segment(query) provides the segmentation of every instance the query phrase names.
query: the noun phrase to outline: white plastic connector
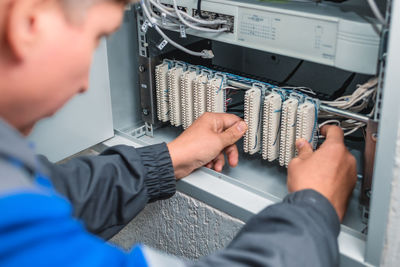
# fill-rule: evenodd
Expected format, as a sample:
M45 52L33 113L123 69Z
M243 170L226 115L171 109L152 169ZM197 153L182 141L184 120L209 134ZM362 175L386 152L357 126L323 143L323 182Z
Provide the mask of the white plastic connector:
M296 140L302 138L306 139L312 146L314 149L316 144L316 129L317 131L316 122L316 108L314 103L307 101L299 105L297 113L296 132Z
M221 113L225 112L225 91L223 88L223 78L218 76L216 76L207 83L207 112Z
M212 50L204 50L200 53L202 53L202 58L209 59L210 59L214 58L214 54Z
M279 162L281 166L288 166L290 161L292 160L295 155L296 128L296 123L297 111L299 102L297 98L293 98L291 97L283 103L282 109L281 128L280 147L280 151Z
M282 110L282 97L277 93L273 92L266 97L264 101L263 118L263 127L262 150L262 157L270 162L275 160L279 157L280 133L280 125Z
M160 121L165 122L169 121L169 105L168 84L167 73L169 69L169 67L168 63L164 63L159 65L155 67L156 88L157 108L157 112L158 118Z
M181 88L182 120L183 128L186 129L193 123L194 119L194 100L193 95L194 89L193 82L197 75L195 70L188 70L182 74L181 81Z
M202 73L196 77L193 83L194 85L194 119L197 120L201 115L207 111L207 85L209 80L208 79L208 75L204 73Z
M183 73L183 68L179 66L176 66L168 71L167 75L168 79L169 102L169 110L170 120L171 124L178 127L182 124L181 107L181 101L180 84L181 76Z
M248 126L248 130L244 137L244 152L252 155L260 151L260 137L261 133L260 120L261 98L261 89L257 87L253 87L247 91L246 91L244 99L244 120Z

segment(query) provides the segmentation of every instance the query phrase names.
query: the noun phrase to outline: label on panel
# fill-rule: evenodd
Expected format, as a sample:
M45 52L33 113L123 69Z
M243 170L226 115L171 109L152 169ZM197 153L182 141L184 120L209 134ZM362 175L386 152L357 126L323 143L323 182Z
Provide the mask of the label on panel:
M276 12L262 11L246 8L240 8L239 15L238 41L248 44L255 48L283 54L289 56L305 58L305 59L322 61L328 64L334 64L336 52L337 23L332 21L323 21L320 19L307 18L292 14L288 15Z

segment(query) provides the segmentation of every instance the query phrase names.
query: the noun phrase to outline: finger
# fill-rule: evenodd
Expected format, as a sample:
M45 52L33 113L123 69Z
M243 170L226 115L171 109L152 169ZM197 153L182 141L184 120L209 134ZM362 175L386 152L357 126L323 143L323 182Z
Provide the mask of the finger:
M212 169L214 165L214 163L212 162L210 162L204 166L207 168Z
M239 117L235 115L226 113L214 113L214 115L216 119L218 127L221 131L221 132L231 127L238 122L242 121L243 120Z
M232 126L220 134L221 141L223 146L223 148L225 148L236 143L239 139L243 137L243 136L247 130L247 124L243 121L241 120L237 122Z
M343 131L340 127L332 125L327 125L321 128L321 132L326 138L325 143L328 142L336 142L343 143L344 141L344 136Z
M225 158L223 153L221 153L216 157L218 158L214 159L214 170L218 172L221 172L225 164Z
M306 140L302 138L303 139L298 139L296 142L296 146L298 153L298 158L302 159L306 159L310 157L313 153L313 150L311 145Z
M239 154L237 146L234 144L235 145L228 146L224 151L227 156L229 165L232 167L236 167L238 164L239 158Z

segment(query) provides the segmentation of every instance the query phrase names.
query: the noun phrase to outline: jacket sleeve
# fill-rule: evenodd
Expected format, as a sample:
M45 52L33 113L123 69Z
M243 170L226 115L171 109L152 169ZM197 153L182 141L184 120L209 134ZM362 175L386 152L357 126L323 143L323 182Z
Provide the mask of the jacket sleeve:
M128 146L118 146L110 148L98 156L86 156L75 158L63 164L58 165L50 162L43 156L39 156L39 161L45 167L56 190L63 195L71 202L74 209L74 216L82 220L89 231L107 239L112 237L140 212L148 202L169 198L175 193L176 183L172 164L168 149L165 143L136 149Z
M283 202L269 207L251 219L243 228L227 248L213 255L204 258L191 266L305 266L339 266L339 257L337 239L340 229L340 224L336 212L327 199L315 191L311 190L306 190L291 194L285 198Z

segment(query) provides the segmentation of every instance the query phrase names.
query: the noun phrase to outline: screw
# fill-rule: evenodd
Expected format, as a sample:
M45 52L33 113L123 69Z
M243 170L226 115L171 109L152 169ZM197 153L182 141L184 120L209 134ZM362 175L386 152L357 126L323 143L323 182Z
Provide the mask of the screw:
M146 117L147 115L148 117L149 113L148 109L143 109L143 113Z
M145 68L143 65L140 65L139 68L139 72L143 73L143 71L144 73L146 69Z

